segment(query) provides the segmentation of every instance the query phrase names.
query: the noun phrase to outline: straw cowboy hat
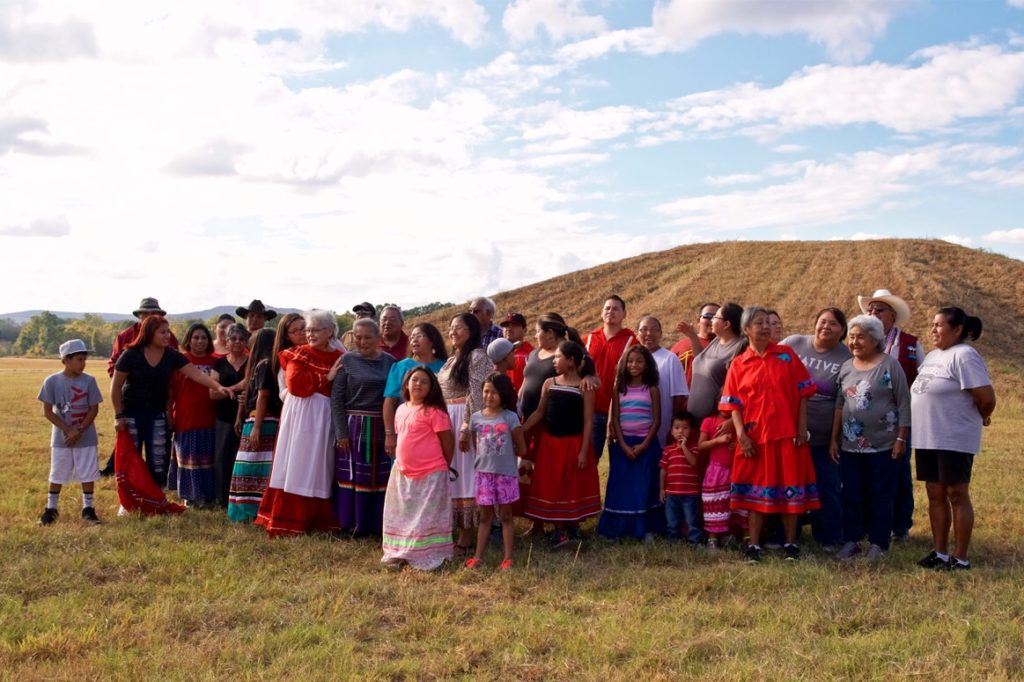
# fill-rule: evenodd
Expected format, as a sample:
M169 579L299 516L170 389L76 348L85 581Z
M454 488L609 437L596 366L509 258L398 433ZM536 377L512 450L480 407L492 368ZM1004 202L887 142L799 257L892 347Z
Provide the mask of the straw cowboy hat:
M882 302L890 306L894 310L896 315L895 326L903 327L910 321L911 315L909 306L904 299L894 295L887 289L878 289L870 297L866 296L858 296L857 299L862 312L867 313L867 309L870 303L875 301Z

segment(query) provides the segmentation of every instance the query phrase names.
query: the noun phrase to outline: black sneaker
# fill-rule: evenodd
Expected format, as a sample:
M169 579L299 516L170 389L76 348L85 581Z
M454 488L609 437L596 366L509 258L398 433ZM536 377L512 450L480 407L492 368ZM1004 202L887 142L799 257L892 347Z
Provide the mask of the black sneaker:
M784 547L784 559L787 561L796 561L800 559L801 553L799 546L792 544L786 544Z
M59 514L58 510L54 508L46 508L38 520L38 525L50 525L57 521Z
M937 553L933 550L925 557L917 562L920 567L933 570L947 570L949 567L949 559L945 560L939 557Z
M753 545L748 545L744 553L744 556L747 562L752 564L761 562L761 552L760 548Z
M81 514L82 519L91 524L96 525L100 524L101 522L96 513L93 507L83 507Z
M114 475L114 458L112 454L111 456L102 470L100 470L101 477L109 477Z
M955 571L971 570L971 565L969 561L965 562L962 562L951 555L948 566L948 570Z

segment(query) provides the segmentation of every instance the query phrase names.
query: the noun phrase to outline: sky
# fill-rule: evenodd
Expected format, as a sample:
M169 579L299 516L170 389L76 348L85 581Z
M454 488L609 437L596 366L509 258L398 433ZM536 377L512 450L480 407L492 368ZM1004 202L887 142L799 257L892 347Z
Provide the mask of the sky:
M929 237L1024 259L1024 0L655 0L351 0L138 2L134 0L0 1L0 312L33 309L122 312L153 295L172 313L260 299L274 305L345 310L360 300L416 305L490 294L640 253L705 241Z

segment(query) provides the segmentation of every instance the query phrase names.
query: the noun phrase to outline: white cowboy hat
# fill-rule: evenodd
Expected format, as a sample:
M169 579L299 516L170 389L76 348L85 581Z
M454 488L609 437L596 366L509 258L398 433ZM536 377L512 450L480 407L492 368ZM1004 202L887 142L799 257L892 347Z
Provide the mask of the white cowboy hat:
M887 289L878 289L870 297L866 296L858 296L857 299L862 312L867 313L868 306L871 302L878 301L882 302L890 306L895 311L896 315L895 326L903 327L910 321L911 315L909 306L904 299L894 295Z

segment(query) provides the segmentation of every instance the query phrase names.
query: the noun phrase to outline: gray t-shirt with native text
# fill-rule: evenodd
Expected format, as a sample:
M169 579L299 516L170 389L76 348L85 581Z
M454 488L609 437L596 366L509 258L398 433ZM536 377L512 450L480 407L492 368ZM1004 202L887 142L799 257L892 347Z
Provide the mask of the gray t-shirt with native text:
M816 391L807 401L807 424L811 435L810 442L811 446L826 446L830 440L837 393L836 378L841 367L852 356L848 348L842 343L837 344L834 348L824 353L816 350L813 345L813 337L809 335L793 335L783 339L782 344L790 346L805 365L814 383Z
M38 395L38 400L54 406L54 413L69 426L76 427L83 422L90 408L102 402L102 396L93 377L84 373L76 377L69 377L62 372L48 376L44 381ZM98 444L94 422L83 433L73 447L90 447ZM51 436L51 447L67 448L63 432L54 425Z

